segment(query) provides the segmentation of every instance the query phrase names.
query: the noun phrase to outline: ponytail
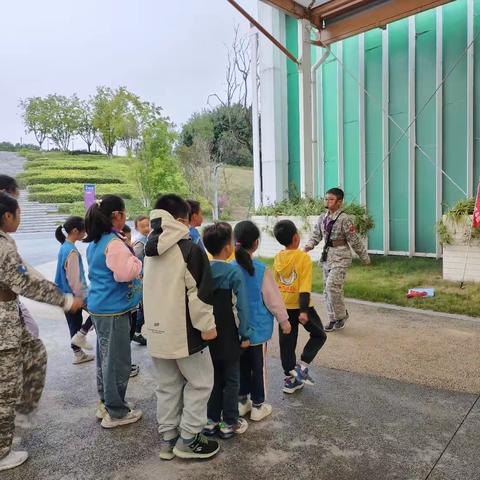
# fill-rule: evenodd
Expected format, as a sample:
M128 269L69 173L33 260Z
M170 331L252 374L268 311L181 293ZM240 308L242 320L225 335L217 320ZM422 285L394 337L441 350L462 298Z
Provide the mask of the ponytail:
M77 216L72 216L67 219L63 225L58 226L55 232L55 236L57 240L62 244L66 241L66 237L62 230L63 229L69 235L75 228L79 231L85 231L85 222L84 218Z
M255 274L255 270L251 256L247 250L252 249L255 243L260 237L260 232L257 226L252 221L241 221L234 227L235 251L235 256L237 263L247 271L251 277Z
M17 200L13 197L7 193L0 192L0 229L3 225L3 216L7 213L11 213L15 218L17 210L19 207Z
M113 212L125 210L125 203L121 197L114 195L105 195L101 199L96 201L87 211L85 219L85 225L87 236L84 242L98 242L104 234L111 232L113 226L111 216Z

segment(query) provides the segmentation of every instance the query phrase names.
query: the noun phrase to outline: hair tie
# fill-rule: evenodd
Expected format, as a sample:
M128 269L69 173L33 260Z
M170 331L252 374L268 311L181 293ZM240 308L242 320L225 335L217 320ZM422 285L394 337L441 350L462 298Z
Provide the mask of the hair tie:
M242 245L240 242L236 241L235 243L235 247L241 247Z

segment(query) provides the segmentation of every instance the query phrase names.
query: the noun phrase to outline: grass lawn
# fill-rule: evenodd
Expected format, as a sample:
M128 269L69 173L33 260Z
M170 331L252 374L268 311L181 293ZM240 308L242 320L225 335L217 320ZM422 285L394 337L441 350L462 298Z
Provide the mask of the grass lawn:
M466 284L461 290L459 284L442 280L442 261L430 258L413 257L415 258L372 256L372 265L368 267L363 267L358 260L354 260L352 267L348 271L344 296L368 301L385 303L457 314L480 317L480 285L471 283ZM417 298L407 299L405 295L410 287L435 287L435 298ZM323 277L319 267L314 265L313 292L323 293ZM270 266L273 259L264 259Z
M84 184L92 183L96 185L96 192L98 196L106 194L118 194L125 200L128 214L130 218L147 213L138 196L138 189L133 176L130 160L125 157L114 157L110 159L104 155L71 155L59 152L48 152L28 151L20 153L28 159L25 172L19 175L18 179L22 185L28 187L29 200L47 203L54 203L58 205L60 213L79 215L84 215L83 196ZM238 219L247 217L253 185L253 173L251 168L227 166L222 170L227 182L219 182L219 195L225 193L228 198L228 205L227 212L228 218Z
M253 169L246 167L239 167L229 166L224 168L224 174L226 178L226 182L228 191L226 193L228 197L228 213L229 219L236 220L246 219L248 215L248 210L253 208L253 204L250 206L253 189ZM221 188L220 190L219 195L223 193Z

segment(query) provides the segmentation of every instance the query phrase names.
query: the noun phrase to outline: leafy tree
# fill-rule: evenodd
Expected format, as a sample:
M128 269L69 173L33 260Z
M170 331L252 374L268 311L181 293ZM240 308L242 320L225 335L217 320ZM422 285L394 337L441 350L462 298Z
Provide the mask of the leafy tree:
M49 134L51 129L51 118L49 102L47 100L40 97L31 97L20 101L20 108L23 110L22 115L27 133L33 133L41 150L43 143Z
M76 95L69 97L58 95L48 95L45 100L47 105L47 109L49 117L49 136L58 148L63 151L68 151L71 139L78 131L80 123L81 108L80 101Z
M94 112L93 99L89 99L88 101L82 100L79 104L79 115L77 133L85 142L89 153L91 152L91 147L95 140L97 134L97 130L93 123L93 116Z
M139 145L135 163L135 170L136 178L142 198L145 207L150 207L153 201L160 193L175 192L181 195L187 193L187 184L178 163L176 158L173 154L173 144L175 137L166 119L158 118L156 120L148 123L143 130L141 141Z

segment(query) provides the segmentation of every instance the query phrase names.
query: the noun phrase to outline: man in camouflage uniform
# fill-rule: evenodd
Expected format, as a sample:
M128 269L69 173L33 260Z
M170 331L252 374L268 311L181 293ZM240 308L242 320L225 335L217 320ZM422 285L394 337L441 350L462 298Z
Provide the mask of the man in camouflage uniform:
M349 216L341 210L344 196L344 192L338 188L333 188L326 193L325 200L326 213L321 214L315 227L312 236L303 249L307 252L316 247L324 238L325 244L320 262L323 268L324 284L324 291L329 322L326 331L338 330L343 329L348 318L348 313L345 307L343 291L347 268L351 265L352 259L351 247L365 264L369 264L370 260L362 239L356 232L355 226Z
M14 241L6 232L14 232L18 226L20 214L18 206L15 215L10 212L13 198L4 193L0 193L0 364L0 471L12 468L24 462L28 456L27 452L10 452L14 431L15 411L24 414L30 414L37 406L44 387L46 370L47 356L45 348L41 340L36 338L26 329L19 305L18 294L42 302L62 307L66 310L79 310L83 302L59 291L55 285L27 268L18 253Z

